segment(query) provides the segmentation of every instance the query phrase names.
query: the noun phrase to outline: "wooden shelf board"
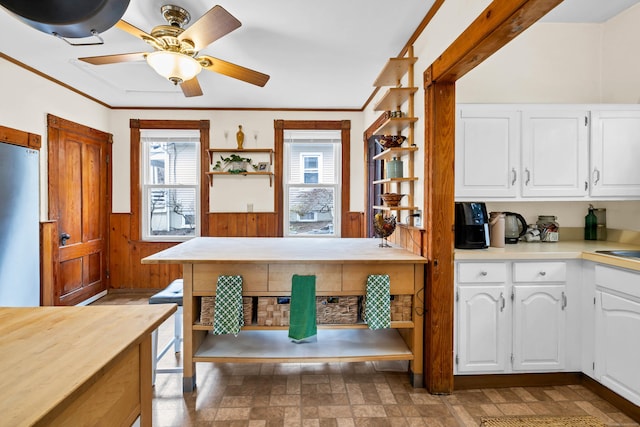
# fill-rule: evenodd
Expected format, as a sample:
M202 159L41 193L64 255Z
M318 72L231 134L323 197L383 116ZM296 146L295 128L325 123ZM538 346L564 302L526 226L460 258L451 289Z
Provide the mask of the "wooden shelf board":
M327 329L368 329L368 325L364 323L357 323L355 324L327 324L317 325L318 329L326 330ZM251 325L242 326L242 330L288 330L289 326L271 326ZM415 324L411 321L391 321L391 329L412 329ZM208 331L212 330L212 325L194 324L193 326L193 330L201 330Z
M395 88L390 88L374 106L373 111L395 111L403 104L409 100L410 96L416 92L418 88L416 87L399 87Z
M419 179L416 177L405 177L401 178L387 178L373 181L373 184L381 184L396 183L407 182L416 181Z
M379 210L390 211L411 210L418 210L419 208L415 206L397 206L393 207L385 206L373 206L373 209Z
M418 59L414 57L404 57L402 58L390 58L374 82L374 86L378 87L387 86L397 86L402 77L408 72L410 66L412 66Z
M414 117L391 117L384 122L375 132L375 134L393 135L398 134L403 130L407 128L410 124L415 123L418 119Z
M255 172L249 171L241 173L233 173L221 171L213 171L209 172L204 172L208 175L223 175L236 176L240 175L244 176L251 175L273 175L273 173L271 172Z
M235 149L231 148L227 149L222 149L210 148L206 151L213 153L237 153L241 152L256 153L272 153L274 149L267 148L245 149Z
M413 360L414 356L398 332L393 329L374 330L349 328L351 329L319 329L316 342L296 344L289 339L287 330L242 330L237 336L208 334L194 355L194 361L274 362L272 363L289 362L352 361L383 360Z
M373 160L390 160L394 157L399 157L405 154L417 151L419 147L415 146L410 146L406 147L396 147L387 149L373 157Z

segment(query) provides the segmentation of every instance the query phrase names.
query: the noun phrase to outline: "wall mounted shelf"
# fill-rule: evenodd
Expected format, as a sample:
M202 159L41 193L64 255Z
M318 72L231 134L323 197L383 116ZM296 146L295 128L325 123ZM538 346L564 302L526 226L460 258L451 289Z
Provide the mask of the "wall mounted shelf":
M269 148L243 149L207 149L207 150L209 158L210 165L214 165L214 154L218 153L243 154L241 155L254 153L263 154L269 154L269 165L272 166L273 164L274 150ZM205 172L209 180L209 185L213 186L213 176L269 176L270 187L273 187L273 181L274 173L269 171L253 171L249 170L245 172L235 173L219 170Z

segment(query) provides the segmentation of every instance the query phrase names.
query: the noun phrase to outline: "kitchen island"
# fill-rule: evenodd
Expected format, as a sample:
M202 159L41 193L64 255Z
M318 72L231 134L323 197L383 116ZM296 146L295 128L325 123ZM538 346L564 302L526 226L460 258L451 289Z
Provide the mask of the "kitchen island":
M184 288L183 293L184 361L183 391L192 391L196 384L195 362L343 362L401 360L409 361L410 382L415 386L423 386L424 270L427 259L399 247L380 248L378 239L292 238L230 238L200 237L142 259L143 263L170 263L183 265ZM319 325L317 343L293 344L286 338L288 326L246 325L237 337L211 335L212 327L198 324L202 298L215 296L217 278L221 275L241 275L243 279L243 297L285 297L291 295L291 282L293 274L316 275L316 296L364 296L368 274L389 274L392 295L410 295L412 302L410 320L394 321L389 329L371 331L363 322L344 324Z
M3 371L0 381L1 396L0 401L0 426L14 426L132 425L139 416L141 426L152 426L151 333L176 311L176 305L107 306L0 308L0 365Z

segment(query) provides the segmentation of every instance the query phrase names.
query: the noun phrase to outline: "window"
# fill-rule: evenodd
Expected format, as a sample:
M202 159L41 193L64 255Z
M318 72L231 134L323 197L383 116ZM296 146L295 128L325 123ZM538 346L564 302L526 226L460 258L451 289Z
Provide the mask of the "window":
M319 183L319 179L320 171L319 173L320 155L318 154L311 154L301 153L302 159L303 171L302 175L303 177L303 182L308 184L315 183Z
M337 237L335 230L340 230L341 194L341 132L337 130L287 130L284 134L284 178L283 182L284 192L284 236L304 236L317 235L329 237Z
M200 201L199 172L200 134L199 130L142 129L140 133L141 175L142 236L144 240L180 241L199 235Z

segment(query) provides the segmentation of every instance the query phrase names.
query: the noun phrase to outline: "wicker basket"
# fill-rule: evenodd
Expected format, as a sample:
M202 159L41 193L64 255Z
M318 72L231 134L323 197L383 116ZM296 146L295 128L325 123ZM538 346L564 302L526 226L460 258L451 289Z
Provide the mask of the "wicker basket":
M257 325L262 326L289 326L290 302L290 297L258 297L257 310Z
M391 295L390 308L392 321L412 321L412 295ZM361 314L363 321L367 322L365 316L366 300L366 296L364 296L363 299Z
M198 324L206 326L213 326L214 313L215 309L215 296L202 296L201 301L200 318ZM247 325L252 325L253 309L253 297L242 297L244 324Z
M316 308L317 324L353 324L357 323L358 317L358 306L359 300L358 296L322 297L316 297Z

